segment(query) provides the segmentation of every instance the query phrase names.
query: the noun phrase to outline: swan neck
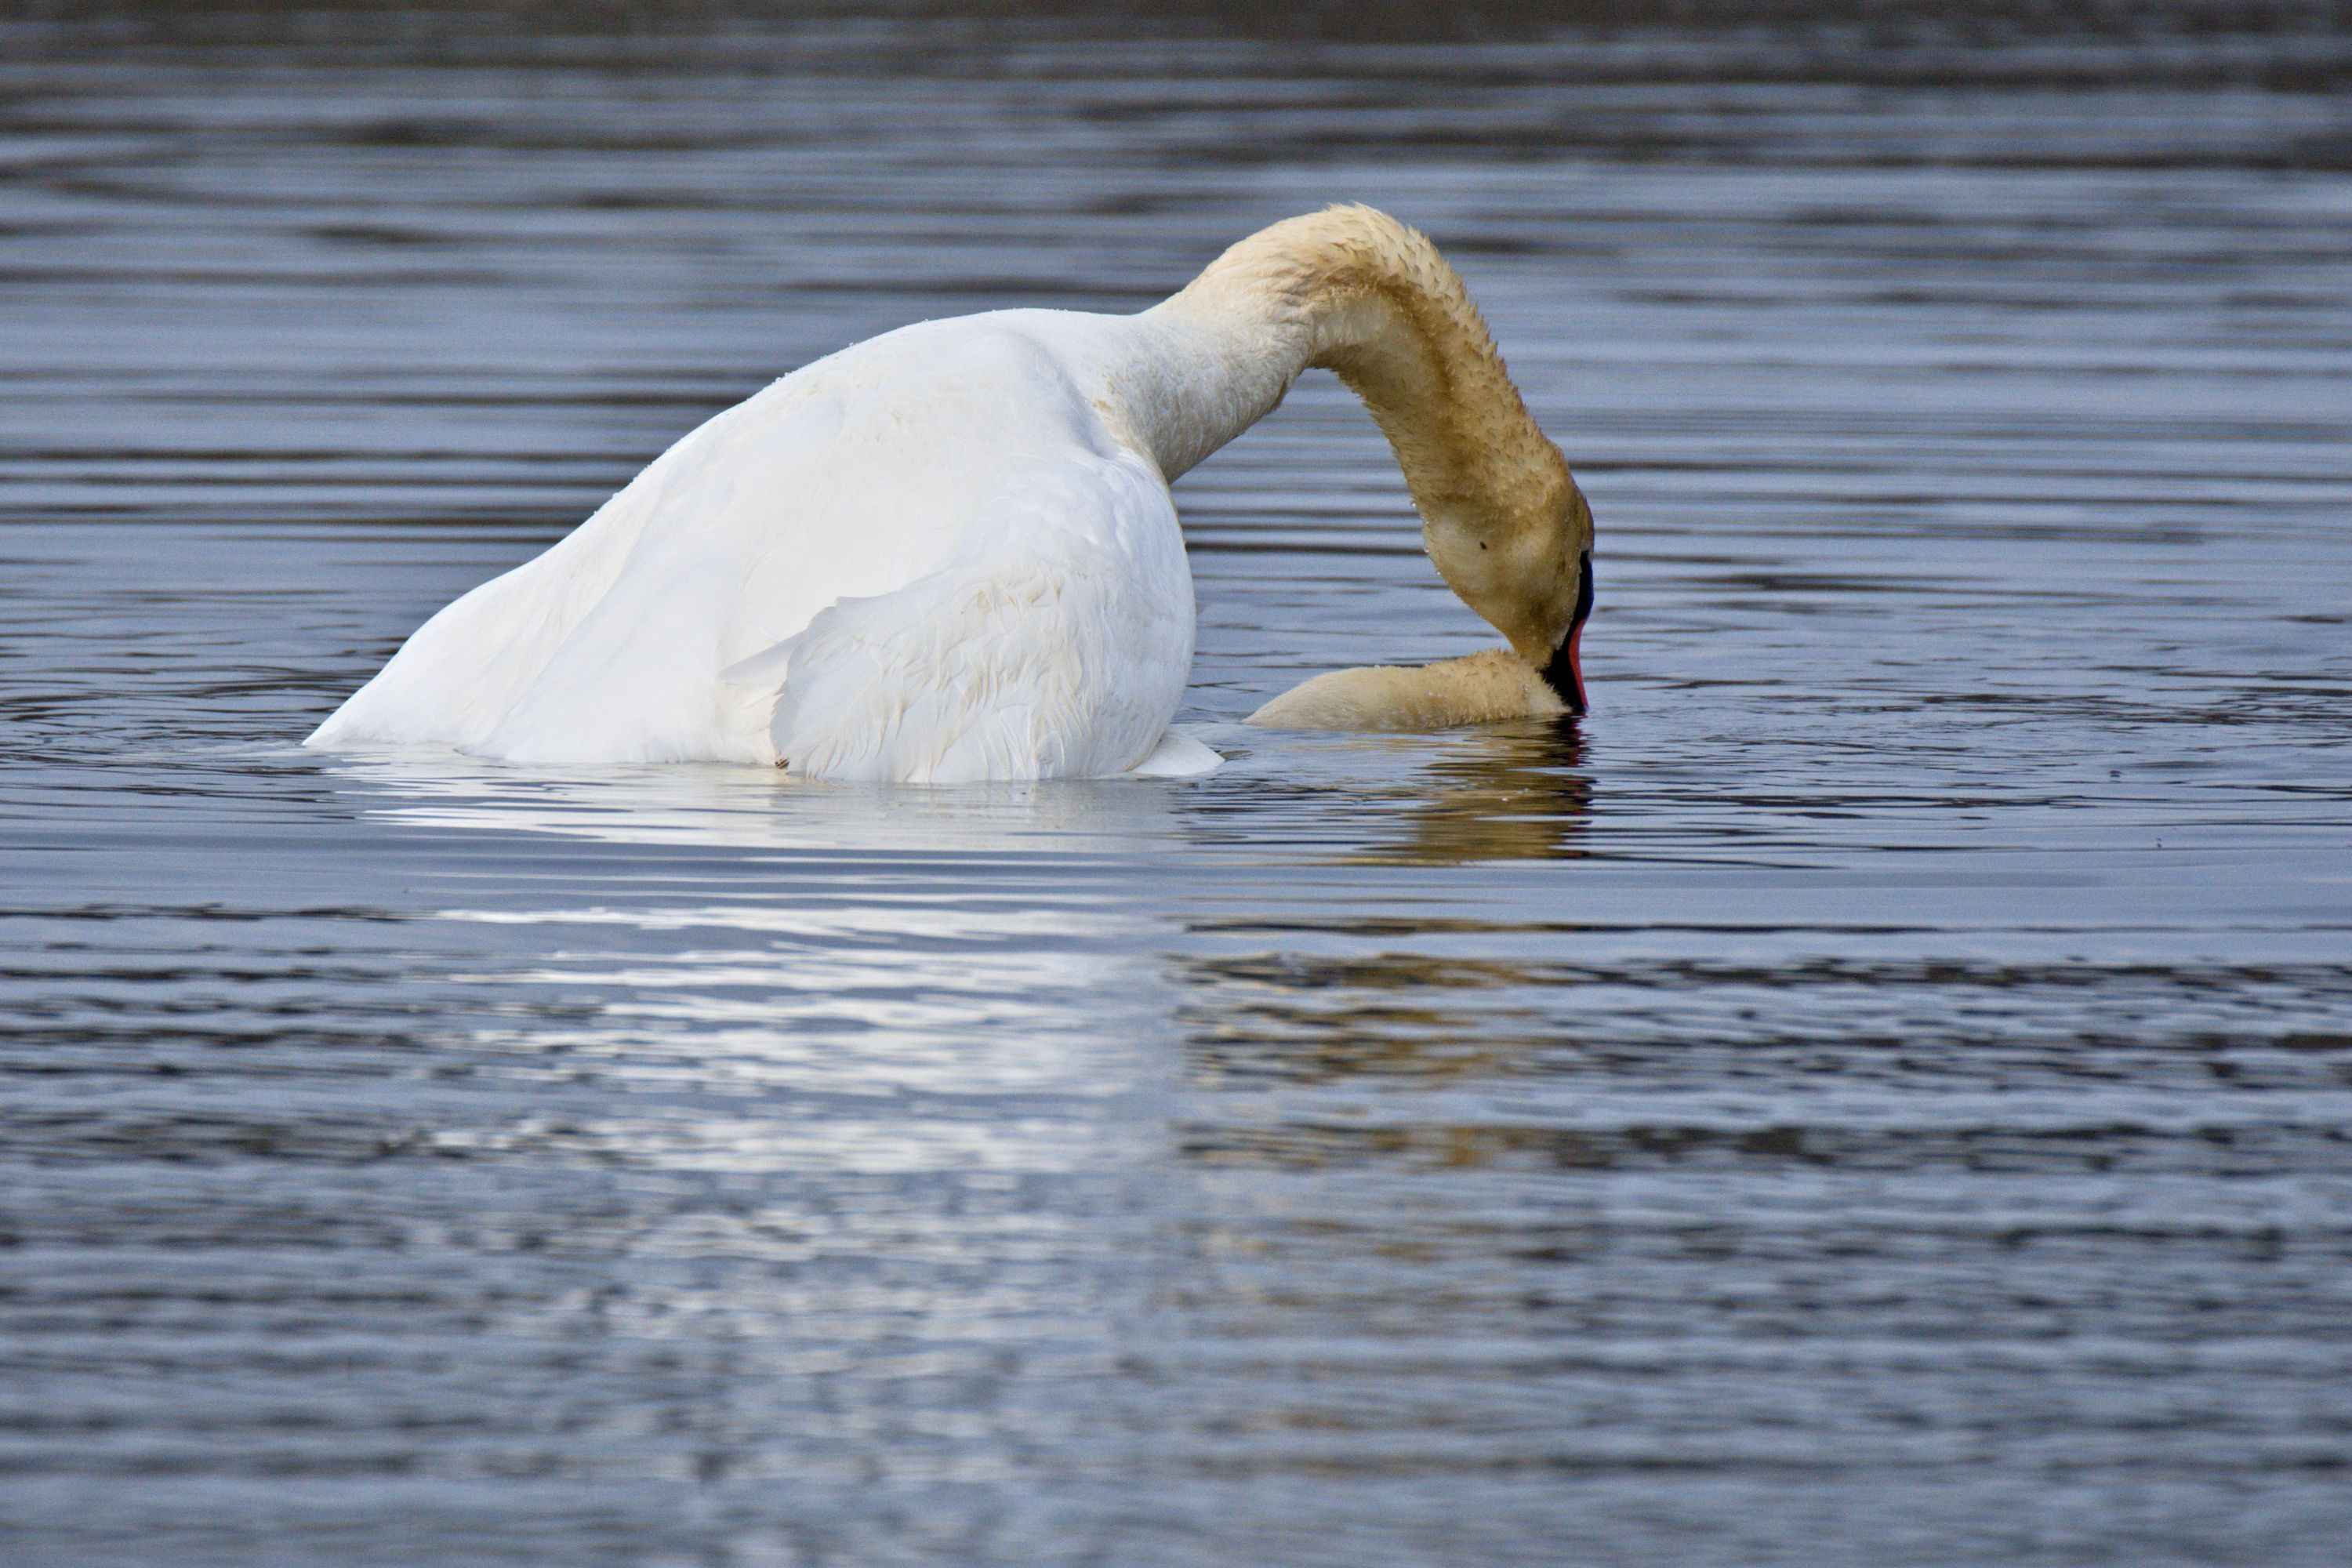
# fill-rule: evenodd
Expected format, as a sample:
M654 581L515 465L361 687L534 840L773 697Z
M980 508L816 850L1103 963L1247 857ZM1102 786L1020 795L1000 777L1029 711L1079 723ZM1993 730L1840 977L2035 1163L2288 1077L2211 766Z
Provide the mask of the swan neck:
M1307 368L1329 368L1360 396L1391 445L1421 518L1429 552L1449 584L1540 668L1563 630L1550 607L1532 608L1524 571L1501 574L1502 556L1560 555L1550 538L1580 500L1561 454L1534 424L1460 278L1424 236L1370 208L1339 207L1275 225L1236 244L1156 313L1210 328L1225 346L1224 372L1235 392L1224 412L1246 417L1217 444L1272 409L1293 379Z

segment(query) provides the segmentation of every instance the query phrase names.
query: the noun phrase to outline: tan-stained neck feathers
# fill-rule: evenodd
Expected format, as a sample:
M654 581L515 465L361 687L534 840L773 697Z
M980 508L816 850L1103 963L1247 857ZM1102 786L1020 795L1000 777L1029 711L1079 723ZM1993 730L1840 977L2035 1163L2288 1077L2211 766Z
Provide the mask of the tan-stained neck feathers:
M1423 522L1425 546L1447 584L1538 670L1551 658L1567 634L1577 596L1580 552L1590 550L1591 516L1559 452L1533 422L1462 281L1425 236L1370 207L1339 206L1274 225L1235 244L1160 310L1172 316L1244 326L1252 341L1236 346L1236 363L1255 359L1281 378L1265 387L1244 378L1231 383L1238 411L1260 417L1304 368L1330 368L1359 395L1392 446Z
M1423 667L1369 667L1321 674L1268 702L1248 717L1247 723L1276 728L1333 730L1424 730L1526 718L1556 718L1567 714L1567 705L1528 664L1502 650L1493 650Z

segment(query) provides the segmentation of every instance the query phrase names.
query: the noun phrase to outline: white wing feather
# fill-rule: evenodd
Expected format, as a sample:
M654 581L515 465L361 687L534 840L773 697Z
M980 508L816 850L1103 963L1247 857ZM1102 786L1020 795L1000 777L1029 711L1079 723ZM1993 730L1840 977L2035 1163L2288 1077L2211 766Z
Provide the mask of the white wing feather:
M956 565L887 595L836 603L775 653L738 669L782 676L769 732L779 762L806 776L939 783L1014 778L1103 775L1129 770L1153 752L1176 708L1192 650L1195 605L1166 487L1132 457L1072 458L997 501L995 536Z

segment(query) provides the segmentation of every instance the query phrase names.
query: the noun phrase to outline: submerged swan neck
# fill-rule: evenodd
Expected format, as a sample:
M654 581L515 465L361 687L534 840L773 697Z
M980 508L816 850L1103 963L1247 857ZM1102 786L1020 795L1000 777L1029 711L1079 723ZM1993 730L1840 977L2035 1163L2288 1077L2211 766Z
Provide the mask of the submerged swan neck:
M1539 669L1559 647L1576 591L1574 521L1582 506L1564 459L1532 421L1460 279L1424 236L1369 207L1343 206L1279 223L1239 242L1148 318L1203 334L1217 395L1189 397L1161 456L1186 468L1273 409L1296 376L1309 368L1331 368L1363 401L1392 447L1424 527L1425 544L1446 582Z

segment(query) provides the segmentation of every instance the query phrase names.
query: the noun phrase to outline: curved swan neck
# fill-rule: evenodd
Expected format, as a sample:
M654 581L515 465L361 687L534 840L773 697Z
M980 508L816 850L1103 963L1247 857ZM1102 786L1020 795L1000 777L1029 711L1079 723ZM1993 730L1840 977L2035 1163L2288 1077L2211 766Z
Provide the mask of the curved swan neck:
M1291 377L1306 368L1330 368L1361 397L1394 447L1417 503L1445 505L1467 494L1494 499L1497 489L1558 489L1566 483L1566 465L1529 416L1485 324L1454 270L1421 233L1366 206L1341 206L1274 225L1234 245L1169 304L1251 319L1281 344Z
M1143 318L1191 336L1197 367L1148 423L1153 448L1171 479L1273 409L1299 373L1329 367L1361 398L1393 447L1423 522L1430 554L1454 590L1539 668L1564 634L1558 615L1528 607L1555 594L1529 574L1538 542L1546 558L1536 576L1554 571L1556 521L1578 504L1566 461L1533 422L1461 279L1425 237L1370 207L1341 206L1276 224L1235 244L1181 291Z

